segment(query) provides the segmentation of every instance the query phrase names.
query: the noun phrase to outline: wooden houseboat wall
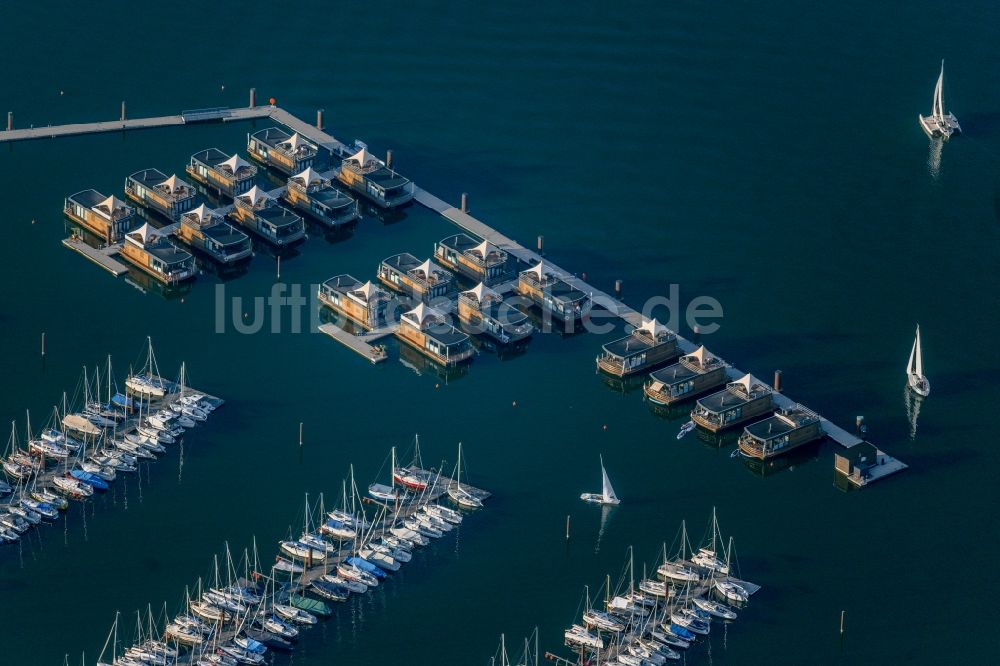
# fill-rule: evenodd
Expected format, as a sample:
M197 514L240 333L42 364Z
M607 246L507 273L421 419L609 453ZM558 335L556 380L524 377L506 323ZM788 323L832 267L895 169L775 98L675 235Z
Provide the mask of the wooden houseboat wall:
M458 319L475 330L491 337L502 344L512 344L523 340L533 335L534 329L526 315L504 301L501 295L480 282L474 289L459 293L457 311Z
M770 387L748 374L738 380L728 383L724 390L699 399L691 415L691 419L699 426L713 432L737 426L768 412L773 409L773 396Z
M186 170L189 175L207 188L233 198L250 190L257 172L257 168L236 155L228 156L217 148L211 148L202 151L192 156Z
M179 221L182 214L192 209L196 196L195 188L175 175L168 176L156 169L146 169L132 174L125 180L125 192L128 197L140 205L157 212L172 221Z
M456 365L470 360L474 352L469 336L459 331L446 322L445 315L421 302L417 307L401 316L398 329L395 334L397 338L413 347L432 360L446 367Z
M677 357L677 336L671 331L654 319L646 321L629 335L604 345L602 354L596 358L597 367L602 371L618 377L627 377L656 367Z
M194 259L190 254L181 249L159 234L148 223L136 230L127 234L120 250L120 255L130 263L157 280L168 285L173 285L194 277L195 273Z
M590 303L587 295L573 287L568 283L546 270L541 262L535 266L519 273L516 290L520 294L528 298L545 311L566 322L582 319L590 309Z
M318 147L295 132L291 135L279 128L273 126L248 135L248 153L252 158L289 176L297 174L313 165L318 152Z
M453 282L453 274L428 260L421 262L413 254L401 253L382 260L377 273L378 279L390 288L428 303L433 299L446 297L451 291Z
M771 416L756 423L746 426L739 440L739 448L745 455L763 460L787 453L800 446L817 440L823 436L819 416L801 405L781 410Z
M318 298L323 305L344 316L368 330L379 328L388 324L388 308L392 299L389 294L369 281L363 284L352 276L345 274L328 279L318 287Z
M331 185L330 181L324 178L311 167L287 179L287 186L282 198L288 204L328 227L337 227L349 224L357 220L360 215L358 203L353 199Z
M644 394L651 402L661 405L668 405L700 395L724 385L727 380L727 364L712 354L702 345L692 353L681 357L677 363L653 372L644 386Z
M182 215L176 234L179 239L191 247L208 255L220 263L231 264L252 256L252 243L247 235L227 223L203 204L197 208Z
M103 239L106 244L111 244L116 242L132 229L135 220L133 208L114 196L106 196L92 189L88 189L69 196L64 200L64 214L73 221Z
M479 242L465 234L458 234L444 239L435 244L435 257L442 265L467 277L490 286L501 282L505 274L508 257L507 253L486 241Z
M236 197L234 206L230 214L232 219L258 236L277 246L288 246L304 238L305 234L304 222L301 217L289 210L278 205L272 197L255 185L247 192Z

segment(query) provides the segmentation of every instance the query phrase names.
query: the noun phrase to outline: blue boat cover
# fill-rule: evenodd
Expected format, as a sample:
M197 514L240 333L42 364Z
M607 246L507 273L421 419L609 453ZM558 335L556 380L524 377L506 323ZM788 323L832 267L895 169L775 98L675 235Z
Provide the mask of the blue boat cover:
M347 563L356 566L357 568L367 572L379 579L383 579L387 577L387 573L376 565L361 557L352 556L346 559Z

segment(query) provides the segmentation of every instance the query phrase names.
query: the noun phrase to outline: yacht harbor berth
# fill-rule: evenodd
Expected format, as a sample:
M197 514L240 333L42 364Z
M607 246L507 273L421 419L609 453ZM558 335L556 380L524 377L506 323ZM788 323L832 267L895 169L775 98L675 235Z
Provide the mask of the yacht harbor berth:
M279 127L270 127L248 135L248 144L247 151L252 158L289 176L299 173L313 165L318 152L318 147L296 132L290 135Z
M651 373L644 386L644 394L652 404L667 405L703 394L726 383L728 365L721 359L710 353L703 345L692 352L681 357L678 362Z
M193 256L175 245L160 232L152 227L148 222L138 229L127 234L119 252L121 257L155 279L167 285L174 285L195 277L196 273Z
M410 180L397 173L369 152L366 145L356 140L352 152L344 146L340 155L343 159L336 178L344 185L363 196L381 208L398 208L410 202L414 196L414 187Z
M124 188L126 196L141 206L157 212L172 222L177 222L183 214L193 207L196 195L195 188L175 175L168 176L154 168L148 168L134 173L127 177Z
M434 258L446 267L472 280L491 286L503 281L506 274L508 254L488 241L477 241L468 235L461 233L443 239L435 244Z
M450 294L453 286L453 275L448 271L435 264L429 259L422 262L412 254L405 252L385 258L379 265L377 276L380 281L391 289L426 303L442 298Z
M331 185L331 181L310 167L288 178L286 189L282 195L283 201L324 225L333 228L342 227L358 220L360 214L358 202Z
M446 319L446 315L424 303L419 303L416 307L402 315L395 336L438 364L448 367L470 361L474 352L468 335L455 329Z
M202 252L221 264L232 264L252 256L252 245L250 239L246 234L230 225L215 211L203 204L183 214L175 234L177 238L192 248Z
M730 428L746 422L768 412L773 409L772 388L756 379L749 373L737 380L729 382L724 390L699 399L691 415L691 419L699 426L712 432Z
M504 301L501 295L481 282L471 290L460 292L457 303L457 315L459 320L475 332L485 334L501 344L512 344L525 340L533 334L534 328L527 315Z
M186 170L189 175L208 189L228 197L233 198L250 190L257 172L257 168L236 155L228 155L217 148L208 148L192 155Z
M66 197L64 204L64 213L70 219L96 235L109 245L120 240L134 227L134 210L115 196L106 196L91 188Z
M603 345L603 350L596 360L598 369L614 376L625 377L654 368L678 357L677 335L654 319L645 321L628 335Z
M814 413L799 404L793 407L780 409L771 416L745 427L738 441L739 450L746 456L766 460L793 450L799 447L822 438L823 433L820 427L820 418Z
M277 204L272 196L257 186L254 186L247 191L235 197L235 204L228 217L257 236L279 247L287 246L302 240L305 236L304 222L300 216Z

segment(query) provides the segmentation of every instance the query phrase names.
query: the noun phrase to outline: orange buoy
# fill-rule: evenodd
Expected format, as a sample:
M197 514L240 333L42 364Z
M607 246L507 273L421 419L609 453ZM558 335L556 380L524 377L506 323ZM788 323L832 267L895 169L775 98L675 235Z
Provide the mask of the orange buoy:
M272 98L269 98L269 104L272 106L276 105L276 100L274 97L270 97Z

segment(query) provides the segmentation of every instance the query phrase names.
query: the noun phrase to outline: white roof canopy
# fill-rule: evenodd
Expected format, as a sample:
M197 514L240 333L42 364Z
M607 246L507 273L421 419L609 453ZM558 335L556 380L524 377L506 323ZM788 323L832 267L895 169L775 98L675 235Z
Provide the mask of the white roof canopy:
M471 295L475 297L477 301L481 304L488 301L501 298L499 294L481 282L472 289L462 292L462 295Z
M314 183L322 183L326 181L319 173L310 167L292 177L299 180L307 187Z
M422 326L428 319L436 321L444 321L444 316L439 311L421 302L416 307L404 314L404 316L415 322L418 326Z
M93 208L106 208L108 215L113 216L115 210L127 209L129 207L124 202L112 194Z
M642 324L638 328L639 331L646 331L654 340L661 334L665 334L670 332L668 328L660 323L654 318L650 320L644 320Z
M238 197L246 201L256 208L259 203L265 202L270 199L270 195L265 191L255 185L247 192Z
M415 272L420 272L424 274L424 279L429 281L434 273L442 273L445 271L428 259L421 264L410 271Z
M174 193L185 188L186 184L174 174L161 183L161 186L165 187L169 193Z
M213 211L203 203L195 209L191 210L189 214L193 215L199 222L204 222L209 219L211 219L213 215Z
M703 367L713 359L716 358L706 349L707 348L703 345L690 354L686 355L687 358L693 358Z
M277 144L288 149L294 151L301 147L311 147L311 144L307 141L298 133L294 132L290 138Z
M219 164L219 167L224 166L229 168L232 172L235 175L241 167L247 167L252 166L247 162L238 156L238 154L235 154L227 160Z
M348 158L348 160L355 161L362 167L375 160L375 158L368 152L366 148L363 148L356 153Z
M759 384L759 381L755 378L749 373L748 373L739 379L730 384L738 384L742 386L748 395L751 393L754 384Z
M538 264L522 272L531 273L535 275L539 281L543 281L547 272L541 260Z
M372 296L381 290L370 281L367 281L365 284L351 291L352 294L359 295L363 297L366 302L370 300Z
M484 241L472 249L472 251L477 253L484 259L487 257L490 251L491 245L488 241L484 240Z
M145 244L159 236L159 234L156 229L149 225L149 223L145 223L130 235L138 236L142 243Z

